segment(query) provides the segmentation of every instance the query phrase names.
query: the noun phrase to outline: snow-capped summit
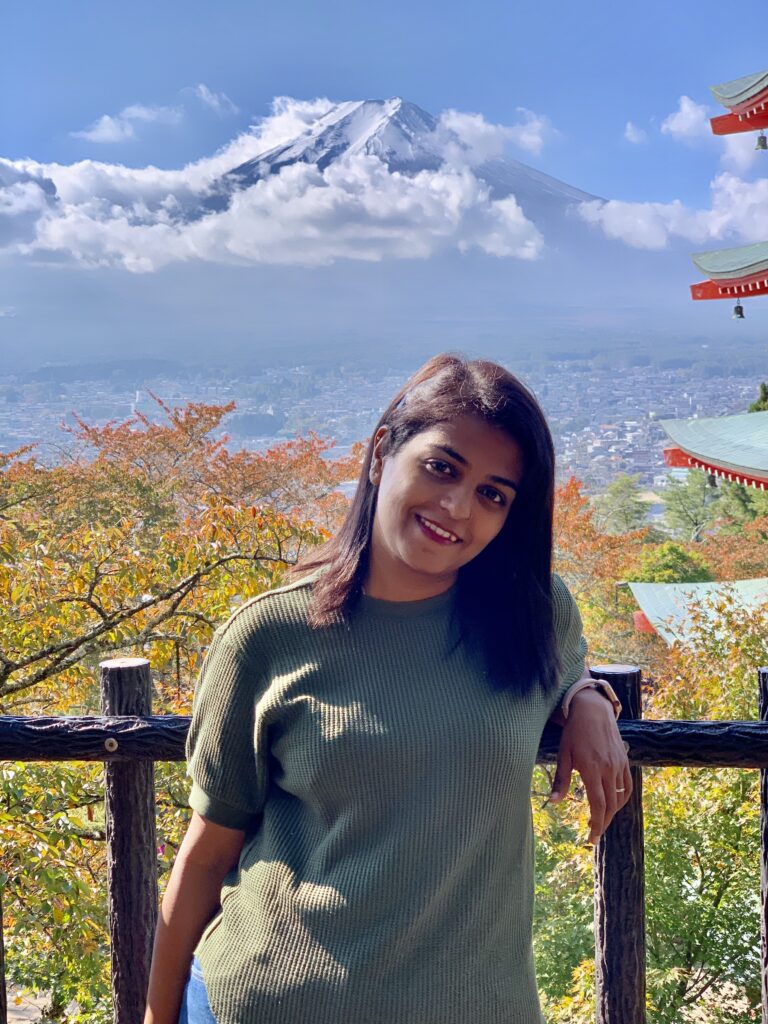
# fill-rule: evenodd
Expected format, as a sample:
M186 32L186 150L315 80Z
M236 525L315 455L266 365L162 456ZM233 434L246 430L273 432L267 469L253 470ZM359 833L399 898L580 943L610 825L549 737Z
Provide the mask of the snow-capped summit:
M431 139L437 128L437 119L416 105L397 97L386 100L349 101L337 104L297 138L263 153L233 169L224 177L244 188L271 174L278 173L283 167L300 161L316 165L321 171L341 156L363 154L377 156L391 169L414 173L424 169L436 169L441 161Z
M415 104L398 97L385 100L346 101L336 104L296 137L266 151L231 169L215 183L207 206L222 209L234 193L245 189L295 163L313 164L322 172L336 160L361 154L378 157L391 172L413 175L425 170L436 171L446 163L453 142L453 155L469 151L466 143L446 125ZM552 220L558 221L569 206L596 198L516 160L506 157L495 157L479 163L472 161L472 172L486 184L493 199L514 195L527 217L552 227Z

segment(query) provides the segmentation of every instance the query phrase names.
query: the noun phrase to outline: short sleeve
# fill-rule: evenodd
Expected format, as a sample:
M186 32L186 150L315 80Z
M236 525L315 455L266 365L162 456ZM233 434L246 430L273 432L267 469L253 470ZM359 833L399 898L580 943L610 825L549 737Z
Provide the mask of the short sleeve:
M587 644L583 634L583 624L577 604L564 582L558 575L553 574L554 627L561 663L559 682L555 708L559 705L570 686L583 676L586 664Z
M266 789L266 757L256 724L257 704L262 688L250 662L221 630L216 633L205 659L194 695L192 719L186 745L187 773L193 781L189 801L192 809L216 824L231 828L247 830L255 825L264 804Z

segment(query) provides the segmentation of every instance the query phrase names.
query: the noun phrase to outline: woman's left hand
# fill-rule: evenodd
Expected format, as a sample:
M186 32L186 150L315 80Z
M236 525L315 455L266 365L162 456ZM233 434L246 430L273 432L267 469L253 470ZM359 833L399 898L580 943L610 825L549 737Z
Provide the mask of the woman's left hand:
M608 827L614 816L629 800L632 790L632 782L626 750L620 735L611 703L595 689L585 689L575 694L570 706L568 717L563 725L555 777L549 800L553 804L562 801L569 791L573 769L577 769L583 781L590 807L589 842L594 844Z

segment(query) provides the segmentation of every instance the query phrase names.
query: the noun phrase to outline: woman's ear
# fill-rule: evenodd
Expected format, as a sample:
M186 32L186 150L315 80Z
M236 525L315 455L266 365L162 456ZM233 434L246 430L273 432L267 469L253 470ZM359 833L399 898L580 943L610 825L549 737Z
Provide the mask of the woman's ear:
M388 426L382 426L376 432L374 439L372 457L369 473L370 482L375 486L379 484L381 477L383 465L382 445L389 431Z

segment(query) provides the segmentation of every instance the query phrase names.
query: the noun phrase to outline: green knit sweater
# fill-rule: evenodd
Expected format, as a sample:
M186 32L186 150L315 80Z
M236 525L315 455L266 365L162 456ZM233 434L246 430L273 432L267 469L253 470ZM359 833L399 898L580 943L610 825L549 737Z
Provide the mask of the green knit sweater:
M564 583L554 576L555 624L563 665L560 691L545 696L539 687L526 697L490 686L473 654L452 640L452 590L431 599L400 603L363 597L348 622L316 630L306 624L310 583L306 581L258 596L239 609L215 635L196 691L187 751L192 807L212 822L247 831L238 866L224 880L220 910L206 928L196 950L218 1024L540 1024L532 951L533 844L530 805L531 777L542 729L565 689L583 673L585 650L579 613Z

